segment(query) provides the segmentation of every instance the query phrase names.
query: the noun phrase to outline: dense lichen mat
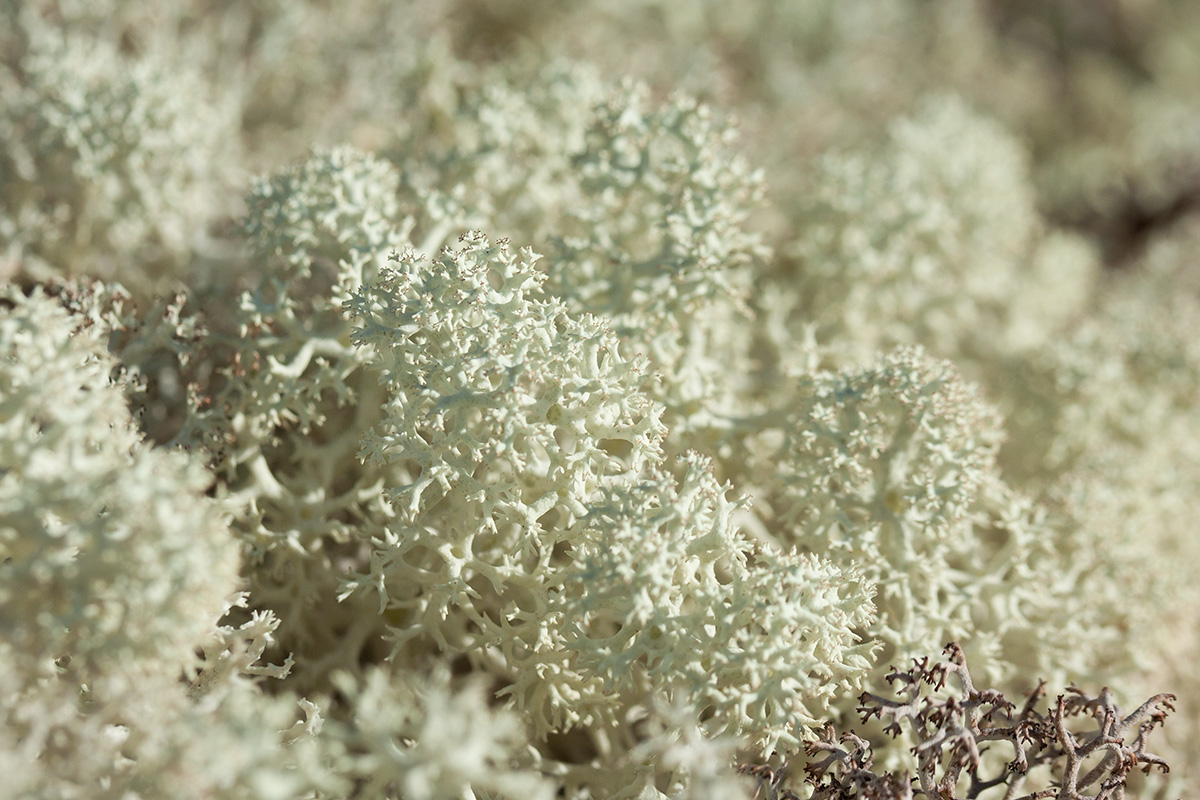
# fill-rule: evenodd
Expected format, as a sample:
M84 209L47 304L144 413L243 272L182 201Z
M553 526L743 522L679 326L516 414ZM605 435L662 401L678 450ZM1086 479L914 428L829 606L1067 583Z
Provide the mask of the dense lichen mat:
M0 768L10 797L256 799L624 798L1178 797L1200 789L1196 510L1200 500L1200 7L1188 2L829 0L775 2L384 0L304 1L0 0Z

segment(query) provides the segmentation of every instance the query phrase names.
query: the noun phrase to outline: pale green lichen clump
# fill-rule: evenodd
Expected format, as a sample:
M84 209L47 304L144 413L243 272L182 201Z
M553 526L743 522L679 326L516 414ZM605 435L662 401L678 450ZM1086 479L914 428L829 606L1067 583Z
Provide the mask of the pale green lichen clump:
M1194 519L1200 496L1200 279L1200 140L1192 129L1200 104L1200 16L1184 4L1113 2L1106 17L1070 3L751 2L735 13L720 3L316 2L233 4L0 0L0 773L12 798L462 799L795 797L858 779L859 796L906 797L902 778L865 779L869 769L910 770L951 736L917 731L919 751L860 726L839 741L825 725L855 727L862 699L903 718L967 719L961 741L987 736L969 705L1040 691L1038 678L1113 691L1024 711L1005 739L1036 737L1049 775L1072 747L1062 714L1156 699L1144 722L1157 727L1176 694L1179 710L1151 749L1177 769L1127 792L1194 792L1200 719ZM880 698L897 675L933 685L950 670L964 678L963 695L917 709ZM936 754L967 797L970 769L995 770L963 748ZM1095 769L1131 781L1124 761ZM927 661L954 640L948 667ZM977 698L967 674L997 689Z

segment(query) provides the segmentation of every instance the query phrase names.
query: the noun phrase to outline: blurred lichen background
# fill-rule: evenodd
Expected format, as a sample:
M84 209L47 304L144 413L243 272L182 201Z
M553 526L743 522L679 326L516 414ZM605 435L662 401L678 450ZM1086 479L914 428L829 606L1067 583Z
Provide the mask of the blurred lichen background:
M860 692L886 692L889 674L956 643L977 684L1020 696L1075 684L1128 710L1167 691L1179 699L1150 746L1173 770L1130 771L1130 795L1169 798L1200 792L1200 537L1200 2L1168 0L0 0L0 786L0 798L455 798L731 798L807 796L803 768L827 722L872 744L876 770L912 771L921 751L860 721ZM1022 784L1013 772L994 790L1068 797L1056 754ZM902 779L871 795L901 798ZM1098 753L1082 770L1115 768Z

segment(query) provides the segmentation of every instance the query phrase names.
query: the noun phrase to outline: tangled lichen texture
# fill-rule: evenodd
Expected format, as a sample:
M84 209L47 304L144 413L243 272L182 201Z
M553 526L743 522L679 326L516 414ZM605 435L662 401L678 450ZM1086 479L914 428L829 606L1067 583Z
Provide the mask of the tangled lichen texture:
M1200 706L1196 518L1200 495L1200 16L1191 2L828 0L729 4L656 0L156 3L145 0L0 0L0 767L14 797L393 798L723 798L804 791L792 776L827 724L854 726L860 691L880 689L890 669L959 642L973 674L1015 697L1048 681L1110 687L1118 705L1170 691L1180 700L1154 749L1176 768L1130 790L1182 794L1200 788ZM882 736L853 739L889 770L911 769L920 755Z

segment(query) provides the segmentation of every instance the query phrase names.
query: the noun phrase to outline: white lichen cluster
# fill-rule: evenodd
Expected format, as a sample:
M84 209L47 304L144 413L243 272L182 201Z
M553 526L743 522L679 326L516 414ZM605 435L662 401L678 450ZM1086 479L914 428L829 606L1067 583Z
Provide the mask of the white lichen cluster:
M1172 781L1145 791L1195 788L1199 713L1195 516L1200 500L1200 81L1200 18L1187 3L976 2L932 5L914 0L720 3L355 0L351 4L0 0L0 774L12 798L724 798L755 795L755 783L734 769L796 760L826 721L853 725L859 692L880 687L891 666L960 641L974 675L1018 694L1044 678L1104 683L1126 698L1174 691L1185 710L1166 727ZM911 754L881 740L874 751L893 765Z

